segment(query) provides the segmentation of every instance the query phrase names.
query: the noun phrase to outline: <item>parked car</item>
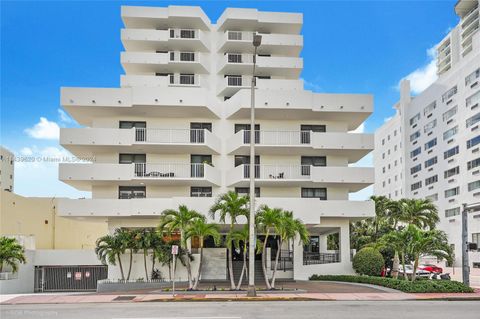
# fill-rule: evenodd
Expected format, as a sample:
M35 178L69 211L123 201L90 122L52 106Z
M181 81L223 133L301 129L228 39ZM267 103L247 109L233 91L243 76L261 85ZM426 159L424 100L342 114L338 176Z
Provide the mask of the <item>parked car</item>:
M416 275L418 277L424 277L428 278L430 276L430 272L426 271L422 269L417 268ZM411 276L413 273L413 265L406 265L405 267L407 276ZM400 265L399 268L399 274L403 275L404 271L403 269L403 265Z
M421 269L427 271L431 273L435 273L439 274L443 273L443 269L440 267L430 264L423 264L418 266L418 269Z

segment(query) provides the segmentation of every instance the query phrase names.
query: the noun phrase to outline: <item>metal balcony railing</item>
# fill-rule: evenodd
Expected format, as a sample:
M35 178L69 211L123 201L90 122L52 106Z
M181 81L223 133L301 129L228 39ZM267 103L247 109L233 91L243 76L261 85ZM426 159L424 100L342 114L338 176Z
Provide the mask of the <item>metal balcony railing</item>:
M135 141L138 142L156 143L169 144L189 144L187 143L198 144L205 143L205 139L206 129L158 129L136 128L135 131Z
M305 252L304 250L303 255L303 265L325 264L332 263L336 263L340 262L340 257L338 252L334 253L329 253L309 252Z
M306 179L310 179L311 171L311 165L275 165L255 164L255 178L262 179L292 180ZM243 171L244 178L250 178L250 164L244 164L244 173Z
M134 176L138 178L158 178L165 179L184 178L203 178L205 174L205 165L209 164L197 163L164 163L160 164L148 163L135 163L134 168Z
M255 144L272 145L289 145L310 144L312 131L272 131L257 130L255 133ZM243 143L246 144L250 143L250 130L244 130L243 136Z

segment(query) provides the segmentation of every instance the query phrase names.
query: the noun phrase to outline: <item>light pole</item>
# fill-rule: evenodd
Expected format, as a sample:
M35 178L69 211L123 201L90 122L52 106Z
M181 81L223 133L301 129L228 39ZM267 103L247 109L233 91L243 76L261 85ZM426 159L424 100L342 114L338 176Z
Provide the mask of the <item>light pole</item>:
M468 205L464 203L462 206L462 213L461 217L462 225L462 275L463 283L468 286L470 282L469 279L470 272L469 261L468 250L469 252L468 237L468 212L475 209L480 208L480 203L476 203Z
M250 163L249 168L250 190L250 201L249 224L249 261L248 284L247 296L252 297L256 297L255 281L254 283L255 275L255 247L256 241L255 226L255 115L254 111L255 105L255 89L256 81L255 76L256 58L257 48L260 46L262 37L259 35L253 35L253 42L254 49L253 60L253 67L251 85L251 96L250 141Z

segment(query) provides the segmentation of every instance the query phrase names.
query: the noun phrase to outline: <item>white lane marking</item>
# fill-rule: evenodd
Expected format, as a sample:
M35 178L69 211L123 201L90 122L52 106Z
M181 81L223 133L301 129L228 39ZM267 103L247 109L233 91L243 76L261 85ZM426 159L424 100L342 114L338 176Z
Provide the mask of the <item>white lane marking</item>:
M147 317L149 318L144 317L140 318L141 317L133 317L129 318L111 318L114 319L241 319L241 317Z

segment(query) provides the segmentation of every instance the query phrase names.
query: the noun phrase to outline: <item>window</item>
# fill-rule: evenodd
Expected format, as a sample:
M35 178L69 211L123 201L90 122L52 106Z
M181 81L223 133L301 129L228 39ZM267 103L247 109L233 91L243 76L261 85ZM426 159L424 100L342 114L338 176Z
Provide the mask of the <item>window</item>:
M327 189L325 188L302 188L301 191L301 197L304 198L318 198L321 200L327 200Z
M455 207L457 208L446 209L445 212L445 216L446 218L450 217L454 217L455 216L460 215L460 207Z
M471 161L467 162L467 170L469 170L477 167L480 166L480 158L476 158L478 159L475 159Z
M436 182L438 182L438 175L435 175L425 179L425 184L426 186L432 184Z
M416 131L416 132L410 135L410 140L411 142L415 140L419 137L420 137L421 133L420 135L420 131Z
M456 126L452 128L443 133L443 140L445 140L449 139L455 135L458 131L458 126Z
M195 30L180 30L180 37L183 38L195 38Z
M146 163L146 154L119 154L119 163L122 164L142 163Z
M119 199L123 199L142 198L146 198L146 187L144 186L119 186Z
M243 196L248 196L250 194L250 190L249 187L236 187L235 190L236 193ZM260 189L259 187L255 187L255 197L260 197Z
M241 54L237 54L227 53L228 63L242 63L242 56Z
M437 156L436 156L434 157L433 157L429 159L426 161L425 162L425 168L427 168L437 163Z
M468 191L470 191L480 188L480 180L478 180L473 182L472 182L468 184Z
M435 138L429 141L430 142L425 143L425 150L427 150L435 146L436 144L437 146L437 138Z
M471 117L466 120L466 126L467 128L474 125L478 122L480 121L480 113L477 113L477 114Z
M473 72L466 77L465 80L465 86L467 86L471 84L477 80L480 76L480 68L479 68Z
M456 187L454 188L450 188L452 189L445 190L445 198L447 198L458 195L460 193L459 188L460 187Z
M410 125L412 125L416 123L420 118L420 113L418 113L410 119Z
M476 93L466 99L466 107L470 107L476 104L478 104L478 102L480 99L480 91L477 91Z
M436 193L425 197L425 199L429 200L433 202L438 200L438 193Z
M301 133L301 137L300 137L302 145L303 144L309 144L311 141L311 132L326 132L326 125L315 125L305 124L307 125L301 125L300 127Z
M451 118L457 113L459 107L455 106L451 108L442 115L443 121L447 121Z
M411 168L411 174L414 174L418 172L422 169L421 166L421 164L419 164Z
M467 145L467 149L471 149L470 148L475 146L480 143L480 135L478 136L477 136L469 140L467 140L466 145Z
M421 152L421 147L416 148L415 150L411 151L410 156L412 158L418 156Z
M444 152L444 159L445 159L449 158L459 153L459 146L456 146Z
M191 187L191 191L190 196L193 197L212 197L212 187Z
M185 85L194 85L195 83L195 75L193 74L180 74L180 84Z
M444 172L444 178L446 179L456 175L459 174L459 166L452 168L445 171Z
M301 172L303 176L309 176L310 174L311 166L326 166L326 157L324 156L302 156L301 159Z
M228 31L228 40L242 40L242 36L244 34L240 31Z
M472 233L472 242L477 244L477 247L480 247L480 233ZM480 268L480 267L476 267L479 268Z
M417 182L413 184L411 184L411 191L417 190L418 189L422 187L422 181L418 181L420 182Z
M426 107L424 109L424 115L426 115L432 112L436 107L436 101L433 102Z
M424 126L424 132L427 133L431 131L435 128L437 124L437 120L436 119L432 121L431 121L425 125Z
M195 53L193 52L180 52L180 61L195 61Z
M448 102L457 92L457 86L454 86L442 95L442 102Z
M146 128L146 122L142 121L120 121L119 124L119 128L122 129L141 128Z

